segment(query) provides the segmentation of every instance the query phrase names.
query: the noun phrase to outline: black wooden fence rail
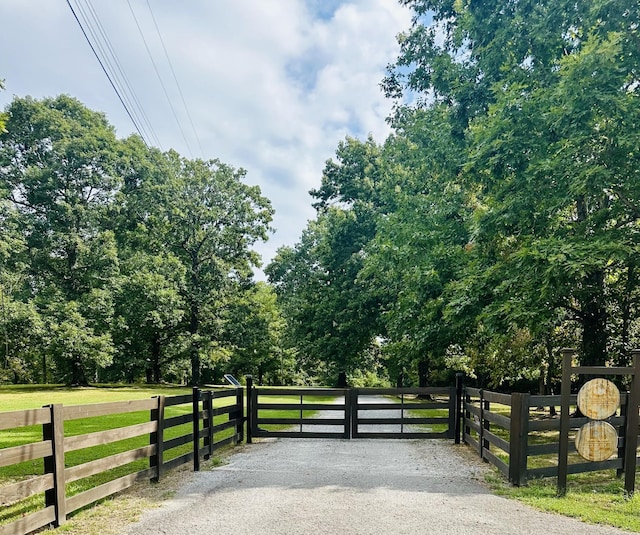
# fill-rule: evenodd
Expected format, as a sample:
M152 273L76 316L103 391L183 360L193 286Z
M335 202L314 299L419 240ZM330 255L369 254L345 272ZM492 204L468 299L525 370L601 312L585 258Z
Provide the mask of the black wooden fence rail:
M531 408L560 406L560 395L533 395L526 393L503 394L481 389L465 387L463 391L462 426L463 441L475 449L481 458L493 465L514 485L524 485L528 479L558 476L559 437L553 442L537 440L542 432L560 432L560 417L538 418L531 414ZM624 469L624 453L625 415L628 396L625 392L621 396L621 406L619 414L607 420L618 430L619 436L617 457L601 462L590 462L578 460L574 455L573 462L568 464L568 474L574 474L609 469L616 469L620 475ZM535 463L534 457L547 456L552 465L541 467L530 467ZM588 418L571 418L570 427L574 431L587 422ZM571 440L568 446L570 454L576 452L575 444ZM571 395L571 403L575 405L577 395Z
M45 473L0 487L0 503L5 505L18 503L44 492L44 507L0 526L0 535L24 535L48 525L60 526L65 523L68 514L129 487L139 480L159 481L165 471L193 461L194 470L198 470L201 457L209 458L214 451L227 444L240 442L243 438L243 389L205 390L195 388L191 394L176 396L160 396L149 399L75 406L49 405L44 408L0 413L0 431L18 429L36 425L42 427L42 441L0 449L0 468L31 461L43 460ZM65 422L79 419L96 418L148 410L148 420L124 427L71 436L65 436ZM149 436L149 444L67 468L64 454L144 435ZM149 458L149 466L70 496L66 495L68 484L145 458ZM165 431L191 422L191 431L169 439L165 439ZM190 443L193 450L170 458L166 453ZM180 405L184 413L166 417L166 408L175 407L174 412L180 412Z

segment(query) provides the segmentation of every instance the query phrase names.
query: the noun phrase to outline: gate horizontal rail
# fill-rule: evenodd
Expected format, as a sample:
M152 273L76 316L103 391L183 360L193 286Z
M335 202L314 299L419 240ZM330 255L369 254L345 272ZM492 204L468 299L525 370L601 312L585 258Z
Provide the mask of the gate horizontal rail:
M455 438L457 406L456 387L357 388L349 389L313 388L282 388L254 387L251 378L247 376L247 413L249 418L247 437L249 443L253 437L317 438Z
M365 388L352 389L352 438L408 439L419 438L454 438L456 406L456 387L408 387L387 389ZM378 401L381 396L388 397L386 402ZM396 400L388 400L389 396ZM374 413L370 417L366 413ZM372 400L367 402L367 398Z
M247 377L247 412L249 419L247 430L247 442L251 441L253 437L306 438L349 438L350 426L349 400L350 394L348 389L322 388L307 388L301 389L253 387L251 378ZM316 415L321 411L329 411L330 417Z

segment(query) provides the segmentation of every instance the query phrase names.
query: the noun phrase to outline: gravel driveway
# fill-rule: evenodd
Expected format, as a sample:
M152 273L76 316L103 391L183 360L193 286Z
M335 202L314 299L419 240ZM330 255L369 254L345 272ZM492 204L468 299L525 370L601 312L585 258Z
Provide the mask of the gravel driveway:
M209 471L195 473L188 483L160 509L147 512L139 522L130 526L125 533L132 535L151 534L261 534L417 534L422 533L455 534L620 534L625 532L613 528L589 525L566 517L539 512L515 501L492 495L481 482L488 466L464 453L463 447L444 440L393 440L263 439L251 445L243 446L228 458L228 464Z

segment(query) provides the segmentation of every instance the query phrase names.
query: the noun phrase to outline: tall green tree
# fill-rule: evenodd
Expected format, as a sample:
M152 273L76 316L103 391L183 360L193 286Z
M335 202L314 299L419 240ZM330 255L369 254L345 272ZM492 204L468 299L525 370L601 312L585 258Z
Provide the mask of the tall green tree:
M217 160L206 161L184 159L174 152L163 154L156 164L160 173L156 182L141 185L137 193L145 200L146 212L141 221L149 231L156 248L177 258L184 267L184 286L180 288L185 310L184 320L189 339L192 384L199 384L202 359L208 355L211 343L222 335L219 307L225 303L227 296L234 288L233 281L248 280L252 275L252 267L259 265L260 259L251 248L257 240L266 240L273 211L269 201L262 196L258 187L246 185L243 181L246 174L243 169L236 169Z
M424 95L417 105L429 108L438 103L449 107L453 134L467 141L469 148L461 178L472 213L469 244L472 260L458 281L453 283L449 309L456 313L471 298L491 297L478 303L477 317L498 334L500 329L525 327L537 334L552 332L558 321L574 320L580 328L583 363L604 363L611 348L612 327L621 326L615 338L629 340L636 313L637 296L633 293L637 260L636 172L638 73L638 6L602 0L589 3L537 2L406 0L415 13L413 28L400 38L401 53L384 84L389 95L397 96L408 90ZM623 315L619 323L610 320L613 313Z
M8 108L7 132L0 135L0 163L3 186L10 202L19 215L19 229L25 241L33 295L42 310L53 308L69 312L65 325L72 323L82 334L82 339L96 350L79 357L79 351L54 350L68 364L64 380L84 385L96 369L109 363L113 352L109 332L112 313L111 286L118 273L118 261L114 235L109 225L112 200L120 185L120 179L114 169L116 139L113 129L102 114L89 110L76 100L66 95L39 101L30 98L16 98ZM66 312L50 316L63 318Z
M429 110L401 110L394 119L395 133L386 141L383 156L388 163L381 193L389 200L385 204L394 208L378 222L375 236L367 246L364 265L358 279L365 280L380 294L386 295L384 311L382 315L387 341L385 348L389 356L389 369L399 381L417 377L419 385L426 386L444 366L443 359L449 345L460 340L461 331L468 330L475 320L469 311L456 315L455 322L445 316L450 282L460 276L468 260L467 245L469 241L465 192L457 177L463 161L464 145L454 134L446 106L436 106Z
M285 368L290 366L289 358L284 349L284 335L285 321L278 306L276 294L273 288L265 282L257 282L231 299L224 314L225 340L230 346L230 359L224 365L226 369L236 376L252 374L259 385L267 381L271 383L284 384Z
M358 369L369 354L367 350L379 332L379 297L368 291L367 282L357 280L363 264L365 246L374 235L378 216L381 209L379 191L382 174L379 146L371 139L364 142L349 138L339 144L335 160L328 161L325 167L321 188L310 193L316 200L317 220L309 223L298 245L280 249L275 259L266 269L270 282L275 285L295 344L302 360L330 381L340 386L346 385L349 374Z

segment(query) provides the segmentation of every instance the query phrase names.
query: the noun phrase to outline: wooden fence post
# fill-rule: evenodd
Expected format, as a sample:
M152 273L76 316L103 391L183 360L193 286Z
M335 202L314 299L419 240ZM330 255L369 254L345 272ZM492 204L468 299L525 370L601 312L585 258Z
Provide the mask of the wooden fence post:
M156 396L157 402L157 407L151 410L150 419L157 422L157 427L156 431L150 434L150 443L156 446L156 451L150 458L150 468L156 468L155 474L151 479L152 482L158 482L162 476L163 472L164 456L164 432L165 396Z
M200 442L199 433L200 429L199 422L200 389L197 387L193 387L192 402L193 426L193 465L194 471L200 471L200 465L199 446Z
M359 388L351 388L350 404L350 408L351 430L350 438L356 438L358 435L358 429L359 425L358 418L359 392Z
M478 452L482 460L484 460L483 450L484 448L484 433L485 427L484 412L485 406L484 397L484 393L483 389L480 389L479 392L480 418L479 423L478 446Z
M208 390L203 393L204 430L206 430L206 434L204 438L204 445L207 449L204 458L206 460L210 459L213 453L214 438L213 433L213 390Z
M471 417L471 413L469 410L465 410L463 404L463 427L462 440L466 445L466 435L470 435L471 431L471 427L468 425L468 421ZM471 396L463 386L463 395L464 401L467 405L471 403Z
M352 404L352 392L350 388L347 389L345 389L345 397L344 401L345 405L344 414L344 432L343 436L346 440L351 438L351 432Z
M253 414L252 400L253 380L251 375L246 375L246 410L247 414L246 419L246 442L251 445L252 442Z
M237 443L241 443L244 439L244 422L243 399L243 389L239 386L236 390L236 412L235 410L236 425Z
M626 426L624 467L625 471L625 491L629 494L633 494L635 487L635 481L637 458L638 430L638 408L640 401L640 350L633 350L632 353L634 371L629 394L627 400L627 419Z
M621 425L616 429L619 437L626 437L626 427L628 410L628 405L630 401L628 393L624 394L621 393L621 402L623 398L625 403L621 403L620 412L620 416L622 419ZM622 466L616 472L616 477L621 478L625 473L625 455L626 439L622 441L622 445L617 448L617 457L622 460Z
M64 442L64 410L62 404L53 404L48 406L51 412L50 423L43 425L43 440L50 440L52 445L52 456L44 458L44 472L53 474L53 478L54 484L53 488L45 492L45 503L46 507L53 506L55 513L55 519L54 523L57 528L66 522L66 517L65 461Z
M461 427L462 405L463 379L464 373L458 372L455 379L455 411L454 434L454 444L461 444Z
M515 393L511 395L510 441L509 472L509 480L513 485L520 486L526 484L527 475L528 439L529 408L530 402L530 394L526 393Z

